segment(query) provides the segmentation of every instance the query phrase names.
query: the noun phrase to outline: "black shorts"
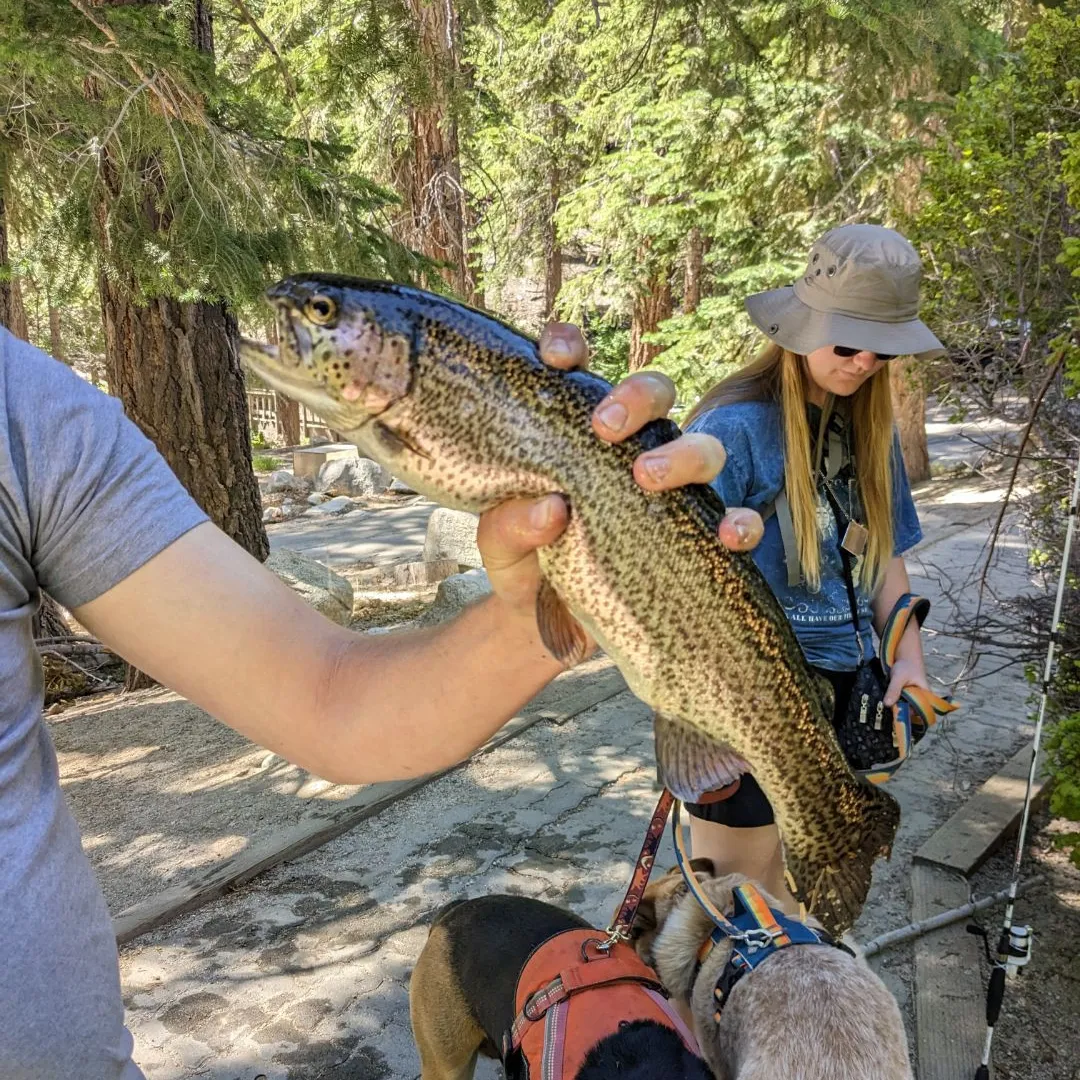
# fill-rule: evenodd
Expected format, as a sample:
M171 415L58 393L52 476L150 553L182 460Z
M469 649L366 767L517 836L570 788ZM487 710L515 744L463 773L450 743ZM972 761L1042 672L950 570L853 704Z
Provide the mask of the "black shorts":
M735 828L751 828L772 824L775 819L770 803L752 775L742 775L739 787L733 795L721 801L701 804L686 804L686 810L691 816ZM814 670L828 679L834 688L835 702L833 719L834 725L845 715L854 681L854 672L838 672L815 667Z

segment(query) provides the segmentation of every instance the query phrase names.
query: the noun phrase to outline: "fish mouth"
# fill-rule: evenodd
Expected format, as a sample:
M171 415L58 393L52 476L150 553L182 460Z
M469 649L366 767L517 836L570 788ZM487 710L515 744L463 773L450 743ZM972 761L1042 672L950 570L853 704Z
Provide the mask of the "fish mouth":
M300 364L289 362L289 350L267 343L241 337L239 341L238 353L242 364L254 373L274 390L292 399L303 403L325 421L332 422L341 416L341 403L334 399L311 371ZM339 419L334 425L337 430L342 430Z

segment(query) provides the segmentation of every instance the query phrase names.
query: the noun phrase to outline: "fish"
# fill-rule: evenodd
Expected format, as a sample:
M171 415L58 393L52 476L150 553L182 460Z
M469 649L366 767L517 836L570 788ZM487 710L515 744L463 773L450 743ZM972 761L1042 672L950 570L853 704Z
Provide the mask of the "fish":
M290 275L269 288L265 298L276 311L278 345L241 339L240 362L277 391L306 405L363 454L379 462L416 491L449 508L481 513L507 500L559 494L568 505L568 524L559 538L537 550L542 577L536 604L538 628L547 650L569 667L593 651L586 633L618 667L632 693L652 710L658 779L683 802L752 773L774 808L788 884L796 900L834 934L850 929L865 903L876 859L890 856L900 816L896 799L852 770L839 747L832 724L832 688L811 669L782 609L749 553L731 551L717 537L725 505L711 485L696 484L665 492L646 492L631 476L634 457L680 436L672 420L656 420L622 443L605 443L592 431L591 414L612 386L593 372L556 370L541 361L537 340L496 316L444 296L405 284L314 272Z

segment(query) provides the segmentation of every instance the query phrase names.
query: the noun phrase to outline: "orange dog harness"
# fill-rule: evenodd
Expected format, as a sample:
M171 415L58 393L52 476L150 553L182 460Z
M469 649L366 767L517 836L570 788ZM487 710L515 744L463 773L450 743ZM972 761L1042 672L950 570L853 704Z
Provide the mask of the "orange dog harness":
M527 1066L527 1075L538 1080L573 1080L591 1050L606 1037L617 1032L622 1021L652 1020L677 1032L689 1052L701 1056L695 1039L671 1004L655 972L640 959L634 949L621 940L612 942L589 928L561 932L536 947L518 978L515 1000L518 1015L503 1041L503 1059L519 1048ZM588 991L586 1009L580 1005L584 991Z

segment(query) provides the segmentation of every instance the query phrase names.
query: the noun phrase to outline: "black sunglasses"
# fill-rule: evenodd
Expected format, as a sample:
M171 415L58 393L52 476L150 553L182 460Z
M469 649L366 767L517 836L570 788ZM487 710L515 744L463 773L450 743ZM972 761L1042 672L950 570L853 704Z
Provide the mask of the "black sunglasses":
M844 358L850 358L865 350L851 347L837 345L832 347L835 355ZM894 359L898 354L888 354L874 353L875 358L879 361L888 361Z

